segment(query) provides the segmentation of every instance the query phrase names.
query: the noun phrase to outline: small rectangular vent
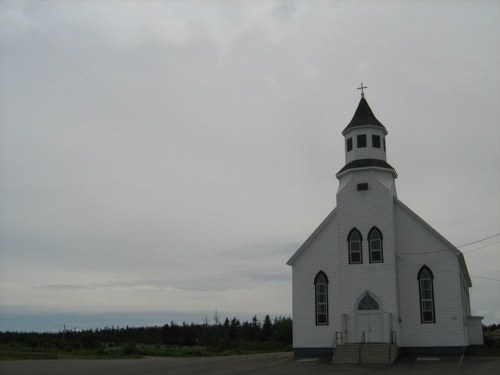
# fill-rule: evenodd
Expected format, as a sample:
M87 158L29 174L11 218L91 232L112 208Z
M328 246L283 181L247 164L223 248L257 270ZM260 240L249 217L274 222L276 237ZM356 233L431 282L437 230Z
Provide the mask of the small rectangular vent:
M361 183L357 184L357 190L360 191L368 190L368 183Z

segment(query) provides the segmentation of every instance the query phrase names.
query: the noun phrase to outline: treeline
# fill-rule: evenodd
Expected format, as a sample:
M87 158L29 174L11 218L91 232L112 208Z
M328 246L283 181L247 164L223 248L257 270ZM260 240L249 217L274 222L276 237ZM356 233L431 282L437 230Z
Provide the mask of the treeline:
M496 331L494 330L500 329L500 323L498 324L482 325L483 332Z
M122 346L126 344L133 349L136 344L151 345L182 346L205 346L207 350L217 352L240 347L263 348L283 348L290 347L292 343L292 320L288 317L275 317L272 321L268 314L261 323L255 315L252 320L241 322L235 317L230 320L226 318L222 323L216 313L212 323L207 320L203 324L187 323L178 324L174 322L162 326L142 327L108 327L84 330L64 330L56 333L20 332L0 332L0 342L7 345L37 349L50 349L71 351L77 349L94 349L109 346Z
M493 324L489 325L483 325L484 345L488 347L495 348L500 348L500 335L498 331L500 330L500 324Z

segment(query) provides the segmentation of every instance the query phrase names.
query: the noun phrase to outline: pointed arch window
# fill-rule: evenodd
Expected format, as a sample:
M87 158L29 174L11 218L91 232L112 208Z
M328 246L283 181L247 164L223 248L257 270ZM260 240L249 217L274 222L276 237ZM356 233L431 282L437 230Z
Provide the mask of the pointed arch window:
M420 270L418 274L419 289L420 303L421 319L421 323L435 323L434 291L433 290L433 275L431 271L427 266L423 266Z
M370 310L379 310L379 306L376 300L371 296L370 296L367 292L363 298L362 298L358 304L357 309L358 310L363 310L361 311Z
M362 237L360 232L355 228L351 230L348 236L349 261L350 264L362 264Z
M316 276L314 281L315 287L315 301L316 321L316 325L328 325L328 279L326 275L322 270Z
M369 253L369 259L370 263L379 263L383 262L383 239L382 234L378 228L374 227L370 230L368 237Z

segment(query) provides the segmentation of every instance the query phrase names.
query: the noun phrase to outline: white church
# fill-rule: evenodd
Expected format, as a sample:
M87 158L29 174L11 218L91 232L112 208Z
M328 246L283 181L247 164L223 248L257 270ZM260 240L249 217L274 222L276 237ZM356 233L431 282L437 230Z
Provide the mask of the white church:
M390 353L381 362L392 362L400 351L426 353L461 353L469 345L482 344L482 317L471 316L469 293L471 281L462 253L453 245L397 198L395 182L398 173L386 160L386 128L374 115L362 93L360 102L352 119L342 133L345 139L345 164L336 175L339 185L336 197L338 205L333 210L287 262L292 267L293 311L293 347L297 356L334 354L334 362L341 352L351 352L352 359L339 357L339 362L359 362L368 351Z

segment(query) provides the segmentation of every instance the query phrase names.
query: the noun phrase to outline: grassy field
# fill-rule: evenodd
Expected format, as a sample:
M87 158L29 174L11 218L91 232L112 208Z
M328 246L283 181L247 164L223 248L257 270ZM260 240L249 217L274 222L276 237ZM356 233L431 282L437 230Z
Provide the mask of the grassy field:
M241 345L241 347L218 351L211 350L204 346L176 346L154 345L138 345L138 353L147 356L187 357L196 357L219 356L236 355L253 354L288 351L292 351L292 347L260 347L262 348Z
M120 346L92 349L74 349L70 348L65 350L59 349L48 349L32 348L20 346L2 345L0 343L0 360L4 360L53 359L90 359L135 358L142 358L142 355L136 351L128 352L126 347Z
M32 348L20 346L4 345L0 344L0 360L57 359L108 359L131 358L141 358L145 356L189 357L223 356L288 351L293 349L290 347L281 347L248 345L243 345L238 348L223 350L216 350L203 346L177 346L155 345L137 345L130 342L119 346L103 346L99 348L92 349L66 348L65 350L54 348L46 349Z

